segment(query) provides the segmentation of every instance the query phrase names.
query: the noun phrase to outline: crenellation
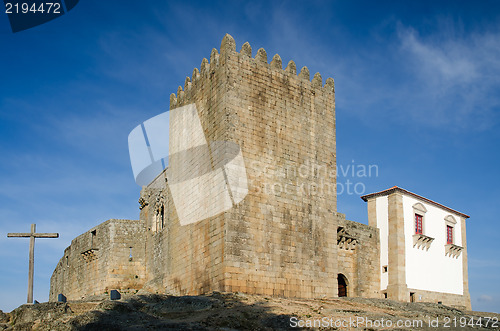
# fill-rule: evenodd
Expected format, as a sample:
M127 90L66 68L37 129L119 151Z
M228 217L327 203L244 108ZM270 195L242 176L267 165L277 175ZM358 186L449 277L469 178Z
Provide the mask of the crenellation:
M183 105L184 99L184 92L182 88L182 86L179 86L177 90L177 105Z
M273 58L270 65L271 68L276 69L282 70L282 62L281 57L277 54L276 53L273 57Z
M194 85L200 78L200 73L198 69L194 67L191 80Z
M227 53L232 53L236 52L236 44L234 39L231 35L227 34L222 39L220 51L221 55L225 55Z
M267 54L264 48L260 48L257 52L256 56L255 57L256 62L268 65Z
M292 60L290 60L286 67L285 72L295 76L297 75L297 71L295 62Z
M184 87L184 91L187 93L189 93L190 90L192 85L191 80L189 77L186 77Z
M206 77L208 75L209 69L209 63L207 59L208 58L203 58L201 63L200 68L201 75L202 77Z
M334 87L334 79L330 77L331 78L327 78L325 82L324 88L334 93L335 92Z
M210 64L209 62L210 67L210 71L213 72L217 67L219 63L219 54L217 49L215 48L213 48L211 52L210 59Z
M321 88L322 86L322 78L320 73L318 71L314 76L312 82L312 87L315 88Z
M252 50L251 45L247 42L245 42L242 46L240 52L240 54L246 57L251 58L252 56Z
M299 76L299 78L309 81L310 81L310 74L309 70L305 65L301 70L298 76Z

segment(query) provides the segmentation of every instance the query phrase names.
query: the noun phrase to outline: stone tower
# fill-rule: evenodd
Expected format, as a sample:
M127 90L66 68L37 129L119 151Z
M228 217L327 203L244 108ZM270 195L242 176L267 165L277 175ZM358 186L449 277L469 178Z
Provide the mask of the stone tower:
M243 154L249 191L244 199L229 210L193 224L181 226L165 173L159 176L141 192L141 218L147 223L146 260L150 287L165 289L169 292L196 294L214 290L300 297L337 296L337 253L335 108L333 79L329 78L324 86L320 73L315 74L311 82L309 70L304 66L297 76L296 64L291 60L284 70L279 54L274 56L269 64L265 49L259 49L253 59L250 44L245 43L237 53L234 38L227 34L222 41L220 52L213 48L209 61L203 58L200 69L194 69L193 73L170 99L170 109L195 104L207 142L225 141L237 144ZM175 138L177 130L170 123L170 145Z

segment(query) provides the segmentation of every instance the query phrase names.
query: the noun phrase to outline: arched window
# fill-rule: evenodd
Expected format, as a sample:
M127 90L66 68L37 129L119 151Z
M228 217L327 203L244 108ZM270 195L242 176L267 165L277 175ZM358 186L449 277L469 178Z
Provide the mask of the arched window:
M342 274L338 274L338 297L347 297L348 295L348 281L346 277Z
M160 228L163 229L165 225L165 217L164 206L162 205L160 209Z
M165 214L164 205L162 204L156 211L154 215L153 224L152 228L153 232L158 232L162 230L163 230L166 221L165 218Z

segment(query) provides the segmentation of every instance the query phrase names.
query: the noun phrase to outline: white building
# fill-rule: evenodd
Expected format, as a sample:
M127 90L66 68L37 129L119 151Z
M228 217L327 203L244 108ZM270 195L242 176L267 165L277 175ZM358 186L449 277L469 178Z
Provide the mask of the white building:
M470 308L470 298L468 286L466 232L465 221L469 216L433 201L396 186L386 190L360 197L368 203L368 217L369 225L380 229L380 290L386 298L402 301L413 301L440 302L451 305L462 305Z

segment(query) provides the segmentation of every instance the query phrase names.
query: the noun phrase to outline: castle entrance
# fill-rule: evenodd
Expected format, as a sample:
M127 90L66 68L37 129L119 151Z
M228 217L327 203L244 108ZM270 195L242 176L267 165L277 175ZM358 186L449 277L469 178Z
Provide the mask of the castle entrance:
M348 282L346 277L342 274L338 274L338 297L347 297L348 295Z

